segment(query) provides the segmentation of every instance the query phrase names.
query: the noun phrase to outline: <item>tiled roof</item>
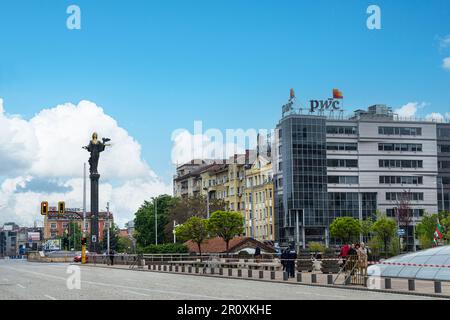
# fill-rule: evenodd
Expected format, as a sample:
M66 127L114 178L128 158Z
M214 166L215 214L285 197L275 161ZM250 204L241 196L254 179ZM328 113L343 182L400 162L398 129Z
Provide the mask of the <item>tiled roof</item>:
M233 252L241 247L248 242L249 247L254 247L258 246L262 249L266 251L273 251L273 248L267 245L252 238L243 236L238 236L229 241L229 252ZM208 240L201 244L202 253L226 253L226 244L224 240L219 237L208 239ZM198 245L190 240L184 243L188 248L189 252L194 252L198 253Z

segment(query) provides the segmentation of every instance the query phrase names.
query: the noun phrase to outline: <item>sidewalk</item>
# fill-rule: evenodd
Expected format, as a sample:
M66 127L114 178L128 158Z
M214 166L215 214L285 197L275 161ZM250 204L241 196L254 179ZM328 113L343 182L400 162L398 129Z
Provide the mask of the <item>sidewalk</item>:
M188 267L184 267L184 273L182 267L178 267L178 273L174 265L171 272L169 268L167 264L164 272L164 266L160 264L161 270L158 270L158 266L147 265L143 267L134 266L130 269L130 265L117 265L111 266L104 264L87 264L82 266L105 268L110 268L134 271L153 272L190 275L192 276L215 277L249 280L254 281L263 281L288 284L328 287L352 290L374 291L378 292L407 294L427 296L450 299L450 282L442 282L442 294L436 294L434 290L434 281L415 280L415 291L408 290L408 279L391 278L391 289L386 289L384 279L379 279L376 289L369 289L360 285L342 285L343 280L342 276L336 285L328 285L328 275L320 272L308 272L296 273L295 278L283 279L283 272L279 271L274 272L275 278L271 279L272 271L262 271L263 278L260 278L260 270L238 269L223 269L223 275L219 275L219 268L206 268L206 274L200 267L197 274L195 268L192 268L190 274ZM228 270L231 270L233 276L228 276ZM332 273L333 281L337 275ZM242 270L240 276L238 270ZM316 282L312 283L314 277ZM300 273L301 279L298 278Z

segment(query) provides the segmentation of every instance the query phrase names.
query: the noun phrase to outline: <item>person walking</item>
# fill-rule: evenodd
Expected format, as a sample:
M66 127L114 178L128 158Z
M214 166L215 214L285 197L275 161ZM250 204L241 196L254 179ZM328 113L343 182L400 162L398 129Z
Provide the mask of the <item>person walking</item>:
M287 266L288 252L289 252L288 249L286 249L282 252L281 257L281 262L283 270L283 271L287 271L288 265Z
M114 264L114 254L115 254L113 249L111 249L109 253L109 254L111 265L112 267Z
M295 276L295 262L297 258L297 254L295 248L291 248L291 249L288 254L288 269L289 277L294 278Z
M341 268L343 268L344 269L346 265L348 257L348 254L350 250L350 245L346 243L341 248L340 252L339 257L342 261L341 264Z
M357 251L358 259L358 263L360 271L363 276L366 276L367 274L368 262L368 251L363 242L362 242L360 247L359 247Z

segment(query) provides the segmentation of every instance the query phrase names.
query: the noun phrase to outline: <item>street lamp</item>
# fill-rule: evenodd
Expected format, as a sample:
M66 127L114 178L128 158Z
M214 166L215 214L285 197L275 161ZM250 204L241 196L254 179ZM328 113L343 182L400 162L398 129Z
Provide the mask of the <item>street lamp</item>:
M152 197L153 203L154 201L155 211L155 245L159 244L158 243L158 239L157 236L158 236L157 219L157 201L158 197Z
M210 218L209 197L209 188L205 188L207 187L203 188L204 191L207 191L207 216L208 220Z

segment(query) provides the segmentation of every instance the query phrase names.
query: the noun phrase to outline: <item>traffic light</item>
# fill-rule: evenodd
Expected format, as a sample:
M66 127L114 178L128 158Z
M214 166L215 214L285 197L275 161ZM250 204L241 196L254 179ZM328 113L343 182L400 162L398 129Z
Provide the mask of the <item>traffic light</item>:
M47 215L48 213L48 202L44 201L46 202L41 202L41 215Z
M58 201L58 214L60 215L64 215L65 213L65 203L64 201L60 201L59 203Z
M86 237L82 237L81 242L82 245L86 245L87 244L87 240Z

